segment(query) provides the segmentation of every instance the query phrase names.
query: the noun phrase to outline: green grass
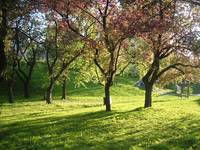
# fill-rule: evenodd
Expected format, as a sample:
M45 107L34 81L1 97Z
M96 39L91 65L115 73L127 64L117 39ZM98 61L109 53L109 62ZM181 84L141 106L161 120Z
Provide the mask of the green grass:
M24 102L17 102L11 105L11 104L4 103L1 107L0 130L0 149L4 150L13 149L32 149L36 150L43 149L87 149L85 150L92 149L111 149L115 150L134 149L150 149L154 150L177 149L200 149L200 99L197 97L193 97L189 99L181 99L174 96L168 96L154 97L153 108L147 109L142 108L143 104L143 99L141 96L125 97L121 97L113 96L113 112L105 112L104 109L101 98L97 97L72 97L65 101L57 100L56 99L52 105L47 105L44 101Z
M112 100L112 112L105 112L105 106L102 105L104 92L103 88L99 85L88 83L86 88L82 87L75 88L73 81L68 81L68 85L67 90L69 99L64 101L60 100L60 85L56 87L54 94L55 99L51 105L47 105L43 99L42 101L43 87L46 80L43 66L38 66L32 81L32 99L24 99L21 95L22 85L17 80L15 96L15 104L10 104L6 102L6 85L0 87L1 94L0 119L0 150L47 150L51 149L87 150L91 149L96 150L138 150L142 149L153 150L175 150L200 149L200 98L196 96L189 99L182 99L178 97L161 94L164 96L158 96L158 94L154 94L153 101L153 107L148 109L143 109L144 101L144 91L133 86L135 82L130 76L118 77L111 90ZM163 93L163 90L157 92Z

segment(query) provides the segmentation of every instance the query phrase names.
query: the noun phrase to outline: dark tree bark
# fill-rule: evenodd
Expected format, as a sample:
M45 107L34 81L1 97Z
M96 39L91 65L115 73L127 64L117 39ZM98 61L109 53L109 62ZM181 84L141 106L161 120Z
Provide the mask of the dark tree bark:
M30 44L31 45L25 48L20 47L20 33L19 26L20 20L19 23L16 23L15 36L16 48L16 52L17 56L21 57L19 60L18 58L16 59L17 63L17 67L16 74L17 74L19 78L22 82L24 86L24 96L25 98L29 98L30 96L30 84L32 77L33 71L36 64L37 54L37 49L32 47L31 47L33 43L32 43L33 41L31 40ZM29 47L31 50L31 58L27 57L26 52L28 49ZM25 62L27 70L27 71L22 68L23 63ZM23 59L24 61L24 62L22 62ZM22 54L24 55L21 55Z
M150 68L146 74L143 78L144 79L142 79L145 86L145 102L144 106L145 108L153 106L152 105L152 97L153 87L156 81L159 77L158 73L159 74L160 65L159 58L157 55L154 55L154 58L153 63L152 63Z
M153 85L152 85L149 83L144 83L145 85L145 102L144 106L145 108L153 106L152 105L152 97Z
M35 63L32 65L28 67L30 67L28 71L28 75L21 69L21 65L19 64L20 62L18 64L18 70L17 68L16 73L19 78L22 82L24 87L23 86L24 90L24 97L26 98L30 98L30 83L32 78L33 68L35 67Z
M32 78L33 70L35 66L36 62L36 54L35 52L33 59L34 59L33 62L32 61L29 65L28 75L25 77L24 75L25 79L23 82L24 84L24 96L25 98L29 98L30 96L30 83Z
M4 7L3 6L5 6L5 1L3 1L0 3L2 6L1 11L2 13L1 18L2 20L0 26L0 76L1 76L3 71L5 70L7 63L6 55L5 54L5 49L4 51L5 47L5 40L7 33L7 9Z
M54 86L55 82L52 78L46 92L46 100L47 104L51 104L53 99L52 96Z
M106 83L105 88L105 99L106 111L111 111L111 107L110 94L110 84L108 83Z
M0 64L0 76L2 76L2 72L5 70L6 66L7 63L5 54L4 49L5 45L4 47L4 41L3 43L0 39L0 61L1 59Z
M65 100L66 98L66 79L63 80L62 91L62 99Z
M8 82L8 99L9 103L13 103L14 101L14 93L13 93L15 81L15 69L17 64L16 63L15 59L13 58L11 59L13 59L12 63L12 67L11 71L12 71L9 77Z
M25 98L29 98L30 97L29 86L29 81L25 81L27 82L24 82L24 96Z
M15 80L11 79L7 82L9 82L8 85L9 90L8 91L8 99L9 103L13 103L14 102L13 98L14 98L13 90L14 86L14 81Z

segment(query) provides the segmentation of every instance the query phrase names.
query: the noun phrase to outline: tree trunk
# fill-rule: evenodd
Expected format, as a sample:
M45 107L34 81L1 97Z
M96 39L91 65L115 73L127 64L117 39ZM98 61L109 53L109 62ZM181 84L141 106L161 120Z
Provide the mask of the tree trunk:
M4 44L1 40L0 43L0 61L1 59L0 64L0 76L2 76L2 72L3 72L6 66L6 58L4 50Z
M25 98L29 98L30 96L29 85L29 81L28 80L24 82L24 96Z
M181 100L183 96L184 87L182 86L181 86Z
M148 83L146 83L145 86L145 103L144 107L147 108L152 106L152 95L153 85L152 85Z
M49 87L47 88L46 95L46 100L47 104L51 104L53 99L52 96L54 85L54 81L51 79Z
M110 94L110 86L111 85L107 84L105 86L105 101L106 107L106 111L111 111L111 107Z
M46 96L47 94L46 93L46 89L43 96L43 100L46 100Z
M66 98L66 79L63 80L62 91L62 99L65 100Z
M7 63L7 61L5 53L5 38L7 34L7 10L6 8L2 8L1 12L2 10L1 18L0 31L1 36L0 37L0 76L2 76L2 72L5 70ZM5 5L5 1L1 1L3 2L0 4Z
M190 92L190 85L188 83L187 90L187 97L189 100Z
M8 97L8 99L9 103L13 103L14 101L13 100L14 94L13 93L14 81L11 79L8 84L9 84Z

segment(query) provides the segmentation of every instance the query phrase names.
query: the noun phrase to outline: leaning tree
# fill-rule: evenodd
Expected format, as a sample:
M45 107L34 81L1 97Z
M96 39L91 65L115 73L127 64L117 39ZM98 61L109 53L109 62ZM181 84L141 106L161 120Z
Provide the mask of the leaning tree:
M148 45L147 51L144 56L145 60L145 63L148 63L148 67L145 74L142 79L144 83L145 87L145 102L144 107L152 107L152 93L154 84L159 81L162 77L164 75L170 70L176 70L179 72L184 73L183 67L194 67L198 66L196 59L194 59L194 55L192 53L194 49L193 48L194 42L199 40L196 35L195 29L193 25L195 24L194 19L192 14L184 13L187 11L189 11L187 6L182 5L173 1L164 1L160 0L153 5L149 8L149 15L152 15L153 20L157 20L155 26L160 30L153 30L145 35L143 39ZM173 57L173 60L169 61L169 57ZM186 8L183 11L182 8Z

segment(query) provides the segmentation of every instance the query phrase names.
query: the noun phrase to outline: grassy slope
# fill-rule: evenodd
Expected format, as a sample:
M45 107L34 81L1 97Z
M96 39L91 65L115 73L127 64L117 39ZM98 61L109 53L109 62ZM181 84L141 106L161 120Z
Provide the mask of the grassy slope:
M143 109L143 91L133 87L133 83L129 82L130 78L119 78L112 89L113 108L113 112L104 112L105 108L102 104L103 89L99 86L92 84L86 89L82 87L74 89L71 82L68 85L68 92L70 96L67 101L55 100L52 105L46 105L44 101L41 101L41 97L35 94L33 98L28 101L19 97L17 102L11 105L6 103L2 104L0 111L0 150L19 149L32 149L36 150L51 149L86 149L84 150L93 149L112 149L116 150L135 149L150 149L154 150L175 149L200 149L200 99L197 97L192 97L189 99L183 99L173 96L159 96L154 98L153 108L147 109ZM34 86L33 91L40 93L42 79L39 74L33 81ZM56 98L58 99L59 91L59 87L56 91Z
M193 96L190 100L181 100L174 97L165 96L163 97L154 97L154 106L150 109L144 109L140 107L144 104L141 97L118 98L114 96L113 108L113 112L105 112L101 102L96 98L87 100L87 97L70 100L65 102L58 100L51 105L47 105L43 102L19 102L12 105L6 104L2 105L0 124L0 149L71 149L139 149L187 149L191 148L196 149L200 149L200 100Z

